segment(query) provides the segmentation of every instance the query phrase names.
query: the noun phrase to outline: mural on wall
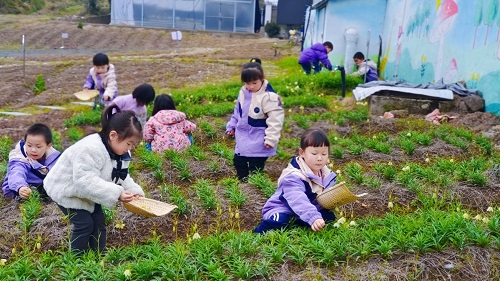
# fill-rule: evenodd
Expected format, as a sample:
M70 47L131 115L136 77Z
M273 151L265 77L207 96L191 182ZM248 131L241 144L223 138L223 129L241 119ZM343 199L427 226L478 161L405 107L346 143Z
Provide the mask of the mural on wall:
M335 49L329 55L331 62L335 65L344 65L347 69L351 69L353 65L352 58L355 52L359 51L363 52L365 56L373 60L376 60L379 50L379 35L382 35L387 0L330 0L324 9L312 10L304 46L305 48L320 41L329 41L333 43ZM351 35L356 34L357 40L354 46L347 46L346 31ZM308 14L306 10L306 25ZM317 3L320 1L313 1Z
M424 83L435 82L452 83L464 80L468 88L480 90L486 103L486 110L500 115L500 87L496 86L500 78L500 0L388 0L386 16L384 26L384 53L381 66L382 77L387 80L400 80L412 83Z

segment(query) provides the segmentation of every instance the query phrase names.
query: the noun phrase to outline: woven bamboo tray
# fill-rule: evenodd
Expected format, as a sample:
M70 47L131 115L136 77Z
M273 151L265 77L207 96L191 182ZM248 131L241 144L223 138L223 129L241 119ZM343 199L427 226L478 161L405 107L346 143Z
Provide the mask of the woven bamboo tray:
M353 202L368 194L366 193L356 195L350 192L348 188L346 187L345 182L341 182L326 190L316 197L317 200L320 205L321 206L326 209L334 209L339 206L347 204Z
M74 94L78 99L83 100L89 100L99 95L99 91L97 90L83 90L75 93Z
M162 216L166 215L176 208L177 206L160 201L152 199L142 197L129 202L122 202L123 206L129 211L133 213L147 217L151 217Z

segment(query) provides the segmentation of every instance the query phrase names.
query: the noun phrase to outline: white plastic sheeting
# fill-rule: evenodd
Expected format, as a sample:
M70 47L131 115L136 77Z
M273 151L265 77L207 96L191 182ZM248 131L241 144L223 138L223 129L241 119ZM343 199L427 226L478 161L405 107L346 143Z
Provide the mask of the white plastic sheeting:
M235 32L244 32L253 33L254 29L256 0L113 0L111 3L111 25L118 25L156 27L190 30L202 30Z

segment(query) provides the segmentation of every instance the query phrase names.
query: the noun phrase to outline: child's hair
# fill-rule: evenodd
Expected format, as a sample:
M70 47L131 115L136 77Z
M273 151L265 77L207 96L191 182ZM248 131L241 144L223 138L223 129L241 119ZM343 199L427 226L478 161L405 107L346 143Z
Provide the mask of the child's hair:
M146 105L153 101L155 97L155 92L154 88L150 85L146 83L140 85L133 90L132 97L137 100L136 101L138 105Z
M250 62L255 62L261 64L262 64L262 62L260 58L254 57L250 59Z
M93 58L93 65L97 66L101 66L109 64L109 59L107 55L102 53L97 53Z
M46 144L48 144L52 143L52 133L49 127L45 125L40 123L37 123L32 125L28 128L24 137L25 141L28 135L41 135L44 137Z
M162 110L175 110L175 104L172 97L170 95L164 94L159 94L155 99L152 112L152 116L153 116L158 112Z
M353 59L357 59L364 60L365 58L363 53L361 52L356 52L353 57Z
M328 136L321 130L319 129L310 129L306 131L305 131L302 136L300 142L300 148L304 150L308 147L321 147L323 146L330 147L330 144Z
M323 46L330 48L332 51L333 49L333 44L329 41L325 41L323 44Z
M125 110L121 111L119 107L115 104L112 104L107 107L104 110L101 117L101 124L102 128L99 134L100 134L102 138L108 140L110 131L116 131L118 134L118 139L123 140L135 136L142 138L142 127L134 112L130 110Z
M264 72L262 67L259 63L255 62L251 62L244 64L242 68L241 78L242 82L251 82L257 80L264 80Z

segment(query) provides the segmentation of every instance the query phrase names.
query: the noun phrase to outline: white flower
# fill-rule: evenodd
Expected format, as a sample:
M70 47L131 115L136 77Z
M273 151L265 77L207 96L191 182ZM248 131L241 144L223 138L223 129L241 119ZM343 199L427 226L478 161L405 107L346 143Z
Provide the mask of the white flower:
M388 164L390 166L394 165L393 164L392 161L389 161Z
M375 139L378 137L375 135L374 134L372 138Z
M454 159L452 157L449 161L453 163L454 161Z
M467 213L464 213L463 216L464 219L469 219L470 217L471 216Z
M408 166L406 166L401 169L404 171L409 171L410 169L410 167Z
M487 212L494 212L493 206L492 208L491 206L487 208Z
M352 221L348 224L351 226L356 226L357 225L355 221Z
M337 222L337 223L342 224L346 222L346 221L345 217L341 217Z
M475 216L474 219L477 220L482 220L482 216L483 215L479 214Z
M487 217L483 217L482 219L483 223L488 223L489 222L489 218Z
M336 224L335 222L333 226L336 228L339 228L340 226L340 225L337 221Z
M288 112L292 112L292 109L289 109Z
M411 133L407 133L406 137L407 135L407 137L411 137Z
M389 201L387 207L387 208L392 209L394 206L392 201Z
M428 163L430 162L430 160L427 156L427 158L425 158L425 162Z
M333 163L329 163L328 166L331 170L333 167Z
M338 137L334 137L334 141L337 141L338 139Z
M0 259L0 266L4 266L6 264L7 260L5 259Z
M197 231L196 234L195 232L192 238L195 239L200 239L201 237Z
M126 269L124 272L124 276L128 278L131 277L132 274L130 269Z

